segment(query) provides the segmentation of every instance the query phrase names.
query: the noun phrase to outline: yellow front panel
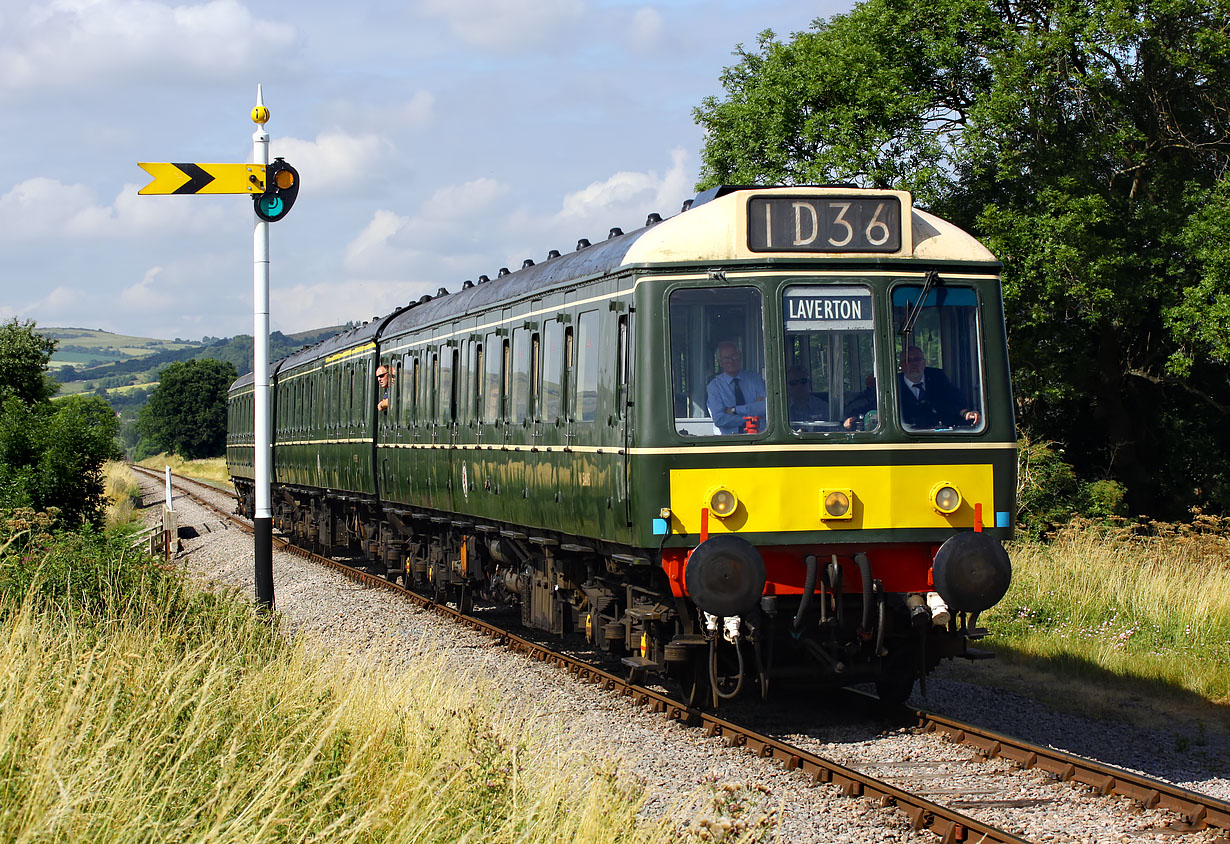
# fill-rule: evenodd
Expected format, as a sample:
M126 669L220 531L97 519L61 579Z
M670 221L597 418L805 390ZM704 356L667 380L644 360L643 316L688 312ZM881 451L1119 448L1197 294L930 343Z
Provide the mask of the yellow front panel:
M740 501L734 513L722 520L710 513L708 528L710 533L803 531L909 528L973 528L975 520L975 504L981 503L984 523L994 524L992 464L825 467L778 467L671 470L670 479L671 532L695 534L700 533L702 507L707 507L710 491L720 486L732 491ZM853 493L851 519L824 520L821 490L848 489ZM953 514L943 515L933 507L931 492L940 483L950 484L960 491L963 501Z

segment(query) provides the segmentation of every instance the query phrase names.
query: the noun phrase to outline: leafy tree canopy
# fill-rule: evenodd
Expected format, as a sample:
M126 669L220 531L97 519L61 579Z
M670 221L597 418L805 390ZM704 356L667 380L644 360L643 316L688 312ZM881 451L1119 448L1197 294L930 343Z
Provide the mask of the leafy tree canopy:
M57 386L47 375L48 362L56 347L56 341L35 332L35 323L31 321L20 323L14 318L0 325L0 400L9 395L14 396L27 403L46 400L56 392Z
M233 364L212 359L200 359L170 364L161 371L158 385L139 414L137 426L139 432L160 447L189 459L217 456L225 453L227 389L237 376Z
M1082 475L1122 480L1135 511L1173 516L1195 502L1230 509L1230 388L1224 374L1230 359L1230 247L1221 233L1230 205L1230 0L1085 0L941 0L923 5L897 0L866 0L847 14L822 21L784 41L766 31L754 50L737 49L737 63L722 74L725 97L706 97L695 116L707 132L700 187L729 183L842 183L910 189L918 202L978 235L1005 262L1004 291L1021 424L1036 439L1064 443Z

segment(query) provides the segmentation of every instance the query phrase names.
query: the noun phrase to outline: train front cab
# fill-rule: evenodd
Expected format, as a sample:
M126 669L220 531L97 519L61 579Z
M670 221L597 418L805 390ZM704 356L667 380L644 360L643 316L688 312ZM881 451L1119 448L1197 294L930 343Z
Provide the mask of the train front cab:
M900 698L943 657L982 655L970 647L978 613L997 603L1008 587L1011 566L1000 542L1012 536L1015 489L1015 434L997 266L988 253L976 264L807 266L668 274L639 286L638 311L661 313L662 330L649 359L669 362L640 404L665 408L649 427L663 434L654 447L635 448L639 508L651 516L672 593L697 605L696 628L662 649L666 661L703 641L716 665L714 684L727 690L757 678L764 693L774 678L842 685L873 680L884 697ZM730 358L739 358L739 407L731 412ZM910 385L922 378L921 397Z

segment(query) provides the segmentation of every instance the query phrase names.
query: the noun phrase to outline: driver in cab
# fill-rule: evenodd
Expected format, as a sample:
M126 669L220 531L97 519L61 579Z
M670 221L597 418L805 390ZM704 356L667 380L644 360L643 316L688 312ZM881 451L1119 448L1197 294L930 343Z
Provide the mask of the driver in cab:
M764 431L766 419L765 399L767 392L764 381L757 373L742 370L742 356L735 342L728 340L719 343L716 348L717 361L722 371L709 382L707 390L707 406L715 427L720 434L754 433ZM754 424L754 430L748 429Z

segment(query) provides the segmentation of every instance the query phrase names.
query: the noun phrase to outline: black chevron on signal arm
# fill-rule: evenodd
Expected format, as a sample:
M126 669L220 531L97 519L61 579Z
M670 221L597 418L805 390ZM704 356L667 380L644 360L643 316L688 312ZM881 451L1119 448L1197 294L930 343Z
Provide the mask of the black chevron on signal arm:
M174 194L196 194L216 178L194 163L174 163L173 165L189 177L189 181L174 191Z

